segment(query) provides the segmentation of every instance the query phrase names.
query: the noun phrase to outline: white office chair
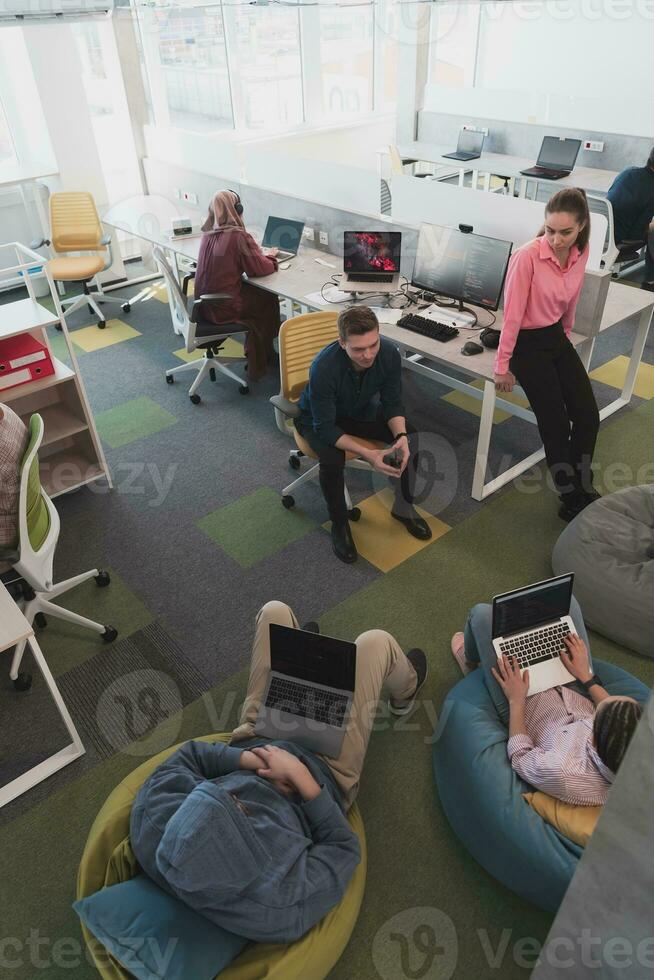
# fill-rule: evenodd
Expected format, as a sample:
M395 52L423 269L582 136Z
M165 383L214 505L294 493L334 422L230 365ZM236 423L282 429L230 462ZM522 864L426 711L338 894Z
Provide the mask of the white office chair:
M236 334L243 333L248 329L243 324L235 323L217 324L201 319L201 305L215 305L229 298L229 294L209 294L194 298L189 311L186 299L161 246L154 246L153 255L167 286L174 331L184 337L187 353L203 348L205 357L168 370L165 375L167 383L172 384L178 374L190 372L196 374L188 393L192 404L200 404L201 398L196 391L207 376L216 381L216 370L237 382L241 394L248 394L249 389L244 380L215 358L224 341Z
M45 626L47 615L90 629L100 634L105 642L112 642L118 633L114 627L93 621L59 606L53 600L93 577L100 588L110 584L108 572L94 569L57 583L53 582L53 561L60 530L60 520L54 505L40 484L38 453L43 437L44 423L40 414L33 414L29 423L29 441L20 471L18 547L16 551L1 550L0 558L10 562L15 573L19 576L20 600L24 615L30 624ZM10 676L16 690L27 690L31 685L32 677L19 671L27 640L16 646L10 670Z
M613 279L618 279L640 266L645 260L644 250L647 246L646 241L634 241L616 242L613 210L611 202L607 197L587 193L589 208L592 213L606 214L608 226L604 252L601 259L603 268L611 271Z

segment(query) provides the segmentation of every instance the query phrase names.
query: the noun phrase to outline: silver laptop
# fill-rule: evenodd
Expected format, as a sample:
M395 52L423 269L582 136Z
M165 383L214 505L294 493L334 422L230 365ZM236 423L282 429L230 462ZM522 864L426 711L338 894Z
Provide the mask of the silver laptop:
M344 235L343 254L344 273L338 288L346 292L393 293L400 288L401 232L357 231L345 231Z
M255 728L255 733L270 738L291 741L310 750L332 758L339 758L353 699L356 670L356 648L355 644L310 632L270 623L270 645L271 669Z
M484 142L485 134L477 131L465 130L460 130L457 143L457 150L454 152L443 154L443 158L453 159L461 161L468 161L479 158L481 154Z
M573 574L567 574L494 597L492 611L492 637L494 649L499 659L503 656L515 657L521 669L529 669L529 696L557 686L570 683L574 678L564 665L558 653L565 647L563 639L567 634L575 632L574 624L569 614L573 580Z
M283 261L290 260L296 256L300 245L304 228L304 222L273 216L269 216L263 237L262 248L279 248L277 259Z

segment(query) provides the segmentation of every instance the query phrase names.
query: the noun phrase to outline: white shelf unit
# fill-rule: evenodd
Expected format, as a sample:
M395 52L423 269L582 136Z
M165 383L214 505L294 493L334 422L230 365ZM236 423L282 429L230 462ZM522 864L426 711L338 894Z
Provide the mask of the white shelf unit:
M24 271L24 282L30 297L0 306L0 341L28 332L49 349L55 370L54 374L25 384L0 389L0 400L11 407L26 423L35 411L42 415L44 422L44 437L39 456L42 486L52 498L104 478L112 486L110 474L80 374L76 355L70 339L64 315L54 282L45 271L55 309L54 314L35 300L30 276ZM43 265L43 258L18 242L0 246L0 255L4 249L15 249L16 265L7 269L0 266L1 273L17 272L34 266L36 260ZM52 355L46 327L60 324L71 362L70 367Z

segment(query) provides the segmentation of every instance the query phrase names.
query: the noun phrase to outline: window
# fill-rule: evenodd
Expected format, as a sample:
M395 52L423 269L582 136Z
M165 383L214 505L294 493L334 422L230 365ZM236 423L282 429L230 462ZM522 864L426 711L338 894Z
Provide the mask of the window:
M148 88L155 123L163 127L171 126L202 132L230 128L234 126L225 40L225 27L221 5L193 6L189 4L172 8L138 6L137 10L140 33L140 43L149 83Z
M376 0L374 9L376 38L375 39L375 82L374 105L375 110L384 111L395 104L397 97L397 48L400 29L401 4L388 0Z
M238 5L224 7L228 38L229 54L237 127L258 130L280 130L300 124L304 119L299 22L298 10L272 7L253 9Z
M441 3L433 5L431 15L430 38L429 83L454 88L471 87L474 83L474 79L477 39L479 23L479 4L471 3L467 4Z
M16 163L16 155L11 135L2 103L0 103L0 165Z
M350 9L342 6L331 10L324 6L320 8L320 40L323 101L324 111L327 116L344 116L371 111L373 100L373 7L358 6Z

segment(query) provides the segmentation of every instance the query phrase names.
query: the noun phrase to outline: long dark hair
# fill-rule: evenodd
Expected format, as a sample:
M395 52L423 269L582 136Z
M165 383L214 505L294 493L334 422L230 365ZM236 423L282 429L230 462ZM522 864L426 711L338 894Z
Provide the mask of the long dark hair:
M583 189L577 188L564 188L554 194L547 204L545 210L545 215L561 212L566 212L574 215L578 224L583 225L575 243L581 253L589 243L590 229L590 214L586 195ZM542 237L545 232L544 224L536 237Z
M638 702L621 700L608 703L604 707L600 704L594 718L593 729L593 735L598 755L613 773L616 773L623 759L642 714L642 707Z

